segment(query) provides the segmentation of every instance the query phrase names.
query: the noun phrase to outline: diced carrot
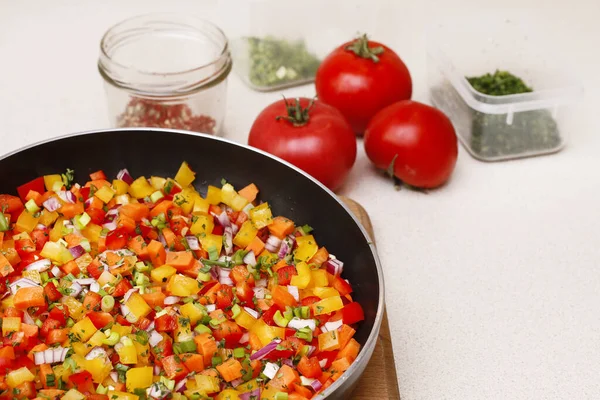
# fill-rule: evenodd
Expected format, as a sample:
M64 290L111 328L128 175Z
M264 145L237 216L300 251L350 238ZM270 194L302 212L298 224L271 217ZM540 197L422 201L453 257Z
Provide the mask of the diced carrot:
M4 232L0 232L0 248L2 248L3 241L4 237Z
M215 310L209 313L210 318L216 320L220 320L227 319L227 317L224 311L220 309L215 309Z
M308 263L310 264L314 264L320 266L329 259L329 254L325 247L321 247L309 261Z
M43 399L57 399L62 398L65 392L64 390L54 389L41 389L39 392ZM90 398L92 396L90 396L86 398Z
M98 180L106 180L107 178L103 170L99 170L95 172L94 172L89 175L91 180L93 181Z
M255 184L253 183L252 183L238 191L238 194L242 196L248 200L249 202L253 202L256 198L259 192L259 191Z
M144 218L147 218L150 212L148 206L142 203L130 203L122 206L119 210L119 215L125 215L133 219L134 221L139 222Z
M39 327L36 325L32 324L28 324L22 323L21 325L21 329L24 333L25 337L30 338L36 337L37 338L39 331Z
M279 260L274 266L273 264L272 270L275 272L280 269L288 265L284 258L283 260Z
M201 272L202 266L198 260L194 260L192 267L182 271L181 272L185 275L189 276L193 278L197 278L200 272Z
M150 260L155 267L161 266L165 264L166 256L166 252L162 244L156 240L152 240L148 245L148 252Z
M34 382L28 381L30 382L24 382L18 385L14 388L15 392L15 393L19 393L19 399L31 399L35 397L36 395L36 391Z
M268 226L270 233L281 239L283 239L294 231L295 225L294 227L294 222L287 218L280 216L276 216L278 217L273 218L273 222Z
M98 239L98 246L97 244L98 249L98 253L101 253L105 251L106 249L106 237L104 236L100 236Z
M6 358L4 359L14 360L15 358L15 356L14 347L10 346L5 346L1 348L0 349L0 358Z
M234 380L242 377L242 366L240 362L234 358L230 358L223 363L216 366L216 368L226 382L230 382Z
M292 368L287 365L283 365L273 379L269 382L269 386L285 392L289 391L293 383L300 381L299 375L296 370Z
M97 189L99 189L105 186L111 186L111 183L106 180L102 179L97 179L95 180L91 180L86 183L85 187L89 187L93 186Z
M65 217L70 219L84 212L84 204L80 202L76 202L78 203L67 203L63 204L61 208L57 209L59 210L57 211Z
M173 202L169 200L164 200L154 206L150 212L150 216L154 218L155 217L161 214L161 213L165 215L165 217L167 216L167 212L172 206L173 208Z
M117 227L122 228L126 231L129 232L134 232L136 227L136 222L131 218L125 215L120 214L117 220Z
M30 307L41 307L46 305L46 301L44 297L44 289L40 286L35 287L22 287L17 290L15 294L13 299L14 307L19 310L24 310Z
M344 358L348 358L353 361L358 355L360 348L360 344L353 338L351 338L344 348L343 346L343 348L339 352L336 357L336 359Z
M261 343L259 336L252 332L249 335L249 344L252 350L258 351L259 350L263 347L262 342Z
M265 243L257 236L254 237L254 238L246 248L246 250L253 251L254 255L259 255L263 251L265 247Z
M70 328L66 328L62 329L54 329L50 330L47 337L46 342L47 345L51 345L57 343L61 343L65 342L68 338L68 333L70 332Z
M354 335L356 331L351 327L349 325L343 324L338 330L338 340L340 345L340 349L343 349Z
M163 369L169 379L178 380L183 377L189 373L189 371L186 366L182 363L180 358L176 355L170 355L170 356L163 357L161 361Z
M297 303L294 297L283 287L279 285L277 285L272 288L271 293L272 298L275 303L279 306L285 309L286 306L294 307Z
M156 291L152 292L149 292L151 293L145 292L142 296L143 298L150 307L154 308L158 306L163 308L166 295L161 291Z
M37 206L41 206L42 203L41 198L42 200L42 196L39 192L32 190L30 190L26 196L25 200L28 201L32 199L33 199Z
M170 265L179 271L188 270L186 269L192 268L196 261L191 252L185 251L180 251L178 252L171 252L167 253L166 260L166 264Z
M162 231L163 236L165 239L168 248L174 248L176 244L176 236L171 229L165 227Z
M1 252L0 253L0 273L4 278L13 272L14 272L14 269L9 261L5 255Z
M141 235L137 235L129 240L128 244L128 248L135 252L138 257L143 260L148 260L149 258L148 251L148 247L144 239Z
M330 368L333 374L332 378L334 381L338 379L350 366L352 362L348 357L343 357L345 358L338 359L333 362Z
M292 395L296 394L300 396L299 398L304 398L309 399L313 396L311 390L301 385L296 384L295 383L294 388L295 393L290 394L290 398L289 396L288 399L289 400L293 399Z
M66 241L69 248L74 247L80 244L83 238L81 236L70 233L62 238Z
M204 356L204 365L212 365L212 358L216 353L218 349L217 343L213 337L208 333L204 333L193 337L196 344L198 353Z
M309 397L304 396L297 391L289 394L288 396L288 400L307 400L311 398L312 396L312 392L308 389L303 388L303 390L309 391L310 395ZM296 385L295 387L296 389L300 386Z
M94 196L92 196L90 202L91 202L88 208L93 209L97 209L102 210L104 206L104 203L98 198Z
M200 372L204 370L204 356L200 354L188 353L180 355L180 356L185 366L191 371L196 372Z
M56 382L54 380L48 381L48 376L53 374L54 373L52 367L48 364L42 364L39 366L40 372L40 380L43 385L45 388L52 387L56 386Z
M258 299L257 302L257 308L263 311L265 311L269 309L273 304L273 300L271 299Z
M319 380L321 384L325 384L328 380L330 380L332 375L331 372L326 371L317 379Z
M71 260L63 265L61 268L65 274L69 274L70 273L74 275L74 276L78 276L81 272L75 260Z

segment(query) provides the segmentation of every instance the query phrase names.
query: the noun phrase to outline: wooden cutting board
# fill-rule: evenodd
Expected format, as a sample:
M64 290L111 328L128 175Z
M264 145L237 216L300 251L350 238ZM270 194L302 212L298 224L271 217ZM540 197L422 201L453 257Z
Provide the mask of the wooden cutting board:
M379 399L400 400L397 377L393 353L391 338L388 321L387 312L384 311L384 315L379 335L378 341L371 359L365 371L351 397L352 400L364 400ZM369 217L365 209L359 204L353 200L340 195L341 199L358 218L370 236L372 241L375 242L372 225Z

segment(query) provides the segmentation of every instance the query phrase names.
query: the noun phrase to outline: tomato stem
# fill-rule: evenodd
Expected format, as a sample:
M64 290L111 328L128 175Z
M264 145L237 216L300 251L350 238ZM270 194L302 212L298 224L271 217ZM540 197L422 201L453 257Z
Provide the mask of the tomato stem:
M300 102L299 98L295 98L295 104L290 104L284 95L284 101L286 106L287 116L277 116L276 119L278 122L281 118L291 123L295 126L302 126L307 124L309 120L309 113L310 109L314 106L315 99L314 97L306 108L302 108Z
M369 47L369 43L367 34L363 34L357 38L350 44L345 47L346 50L354 53L361 58L365 58L370 59L375 63L379 62L379 58L378 56L384 52L384 48L382 46L374 47Z

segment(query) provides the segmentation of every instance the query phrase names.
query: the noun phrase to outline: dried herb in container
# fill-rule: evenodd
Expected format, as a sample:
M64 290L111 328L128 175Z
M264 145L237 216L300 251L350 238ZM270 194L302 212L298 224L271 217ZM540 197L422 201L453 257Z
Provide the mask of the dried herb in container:
M560 148L562 141L557 124L548 110L534 110L514 113L511 117L507 114L490 114L473 111L471 131L471 152L483 159L499 159L531 154L546 150L550 151ZM533 90L520 78L506 71L497 70L492 74L466 78L475 90L486 95L497 96L511 95L532 92Z
M295 83L304 83L313 80L320 61L315 55L309 52L303 40L291 41L268 36L263 38L253 37L247 37L249 64L249 82L259 88L272 88L286 86Z

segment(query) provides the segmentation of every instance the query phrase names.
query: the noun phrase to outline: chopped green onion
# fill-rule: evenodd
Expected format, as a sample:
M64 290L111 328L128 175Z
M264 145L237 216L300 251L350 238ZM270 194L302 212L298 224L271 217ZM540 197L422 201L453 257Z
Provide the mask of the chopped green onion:
M118 332L111 332L109 336L105 339L102 340L102 343L109 346L114 346L119 342L120 338L120 336Z
M211 280L212 278L210 274L210 273L199 272L197 279L198 280L202 282L207 282Z
M43 324L41 320L40 319L36 319L35 322L36 325L41 328Z
M164 197L163 193L159 190L157 191L156 191L150 195L150 199L152 203L156 203L156 202Z
M212 261L214 261L218 259L219 257L219 253L216 248L215 246L210 246L207 250L209 255L209 259Z
M231 260L234 265L239 265L243 264L243 258L247 255L249 251L247 250L243 250L239 249L241 250L236 251L232 257L232 260Z
M288 400L288 393L284 392L277 392L274 397L274 400Z
M84 249L86 252L90 252L91 250L91 246L89 240L85 239L82 239L80 243L80 244Z
M8 221L2 212L0 212L0 232L8 231L9 229L9 223Z
M310 329L305 327L298 330L295 334L295 336L301 339L303 339L309 342L311 342L313 339L313 333Z
M98 388L97 386L96 391L99 394L107 394L108 392L108 387L104 387L102 384L98 384Z
M279 310L277 310L273 317L273 321L279 326L284 328L288 326L289 320L283 316Z
M148 272L150 269L151 268L144 263L145 262L140 261L135 264L135 269L136 271L141 273L144 272Z
M311 226L307 225L303 225L300 229L304 232L305 235L307 235L314 230L313 229Z
M237 318L240 315L241 311L241 307L240 309L239 305L235 304L232 308L231 310L232 312L232 317L233 319Z
M224 320L210 319L210 322L209 322L211 326L215 327L215 328L223 322L224 322Z
M45 271L41 273L40 272L40 277L43 283L44 283L48 282L50 278L49 277L48 273Z
M283 313L283 317L289 322L294 316L293 309L287 305L285 313L284 311Z
M160 377L160 382L164 384L168 389L172 391L173 390L175 385L175 381L167 378L163 376Z
M246 353L244 348L236 348L233 350L233 354L235 358L244 358Z
M73 319L71 318L70 317L67 321L66 326L70 328L74 326L74 324L75 324Z
M301 314L300 318L305 319L311 318L310 317L310 307L306 306L302 306L301 308L300 306L300 314Z
M31 199L25 203L25 207L29 213L34 214L40 210L40 209L39 205L38 207L34 199Z
M222 362L222 358L217 356L216 357L212 357L212 366L215 367L218 365L220 365Z
M102 298L101 304L101 308L104 312L108 312L112 311L115 305L115 301L114 297L110 295L107 295Z
M310 346L308 345L303 345L298 354L300 356L306 356L310 350Z
M202 324L198 324L195 328L194 331L200 334L204 333L208 333L211 334L212 332L210 328Z
M80 230L84 229L91 221L91 217L85 212L83 214L75 216L73 219L74 225Z

